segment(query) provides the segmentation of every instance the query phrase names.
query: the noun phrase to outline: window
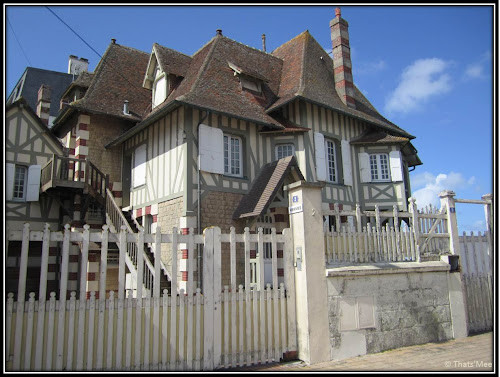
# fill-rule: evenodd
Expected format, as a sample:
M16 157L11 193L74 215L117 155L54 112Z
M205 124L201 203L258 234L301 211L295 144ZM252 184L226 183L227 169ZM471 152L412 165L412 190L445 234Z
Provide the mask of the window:
M228 135L224 135L224 174L232 176L242 176L241 141L239 137Z
M334 142L330 140L326 140L325 142L325 146L327 174L327 180L330 182L337 182L337 174L335 156L335 146Z
M23 201L26 199L26 194L27 172L27 167L23 166L16 165L15 170L14 182L13 195L12 200Z
M135 150L134 154L133 177L133 187L137 187L146 183L146 146L147 145L143 144Z
M246 78L240 77L240 81L243 89L244 88L255 92L261 93L261 84L259 81Z
M294 145L292 144L278 144L280 145L276 145L276 159L279 160L279 159L294 155Z
M167 95L167 76L161 71L159 67L156 68L155 79L153 85L153 94L152 92L153 100L153 108L159 105L166 99Z
M390 181L389 168L389 159L387 154L383 153L384 154L370 154L370 163L371 181Z

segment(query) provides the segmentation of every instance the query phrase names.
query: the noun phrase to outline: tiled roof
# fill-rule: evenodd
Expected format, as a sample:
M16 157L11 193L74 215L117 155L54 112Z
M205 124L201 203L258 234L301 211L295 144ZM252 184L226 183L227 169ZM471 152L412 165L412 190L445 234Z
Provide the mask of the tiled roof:
M387 134L386 132L382 131L375 131L371 130L371 131L366 132L358 137L350 140L350 144L374 144L395 143L405 143L409 141L409 138Z
M187 69L192 59L192 58L186 55L174 50L160 45L154 42L153 49L156 53L157 58L160 66L163 71L170 73L175 75L184 77Z
M151 105L151 91L142 87L143 80L150 54L114 43L111 43L102 58L95 70L87 92L83 98L71 104L73 108L115 116L134 121L140 121ZM126 99L129 103L130 116L123 115L123 104Z
M304 178L299 168L295 156L291 156L269 163L263 166L258 177L254 181L249 191L241 200L233 215L233 219L241 219L251 217L259 216L265 212L291 172L293 167L296 174L294 180L303 180Z
M20 79L15 88L20 87L21 91L16 94L15 99L12 92L9 97L6 104L9 105L22 96L33 111L36 111L38 96L38 92L42 84L50 87L51 93L51 98L50 115L55 117L59 114L61 96L74 79L73 75L61 72L52 71L31 67L27 67L23 75Z
M356 87L354 89L354 96L356 109L352 109L344 104L336 92L333 69L333 60L312 36L307 30L275 50L271 53L284 61L280 89L278 95L279 99L266 111L270 113L294 98L302 98L321 105L334 109L405 136L414 137L380 115Z

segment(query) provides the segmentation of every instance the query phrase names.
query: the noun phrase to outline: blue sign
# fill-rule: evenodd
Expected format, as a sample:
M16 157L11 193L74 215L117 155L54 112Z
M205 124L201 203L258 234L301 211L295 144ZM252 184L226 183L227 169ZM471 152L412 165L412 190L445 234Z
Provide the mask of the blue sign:
M455 213L455 208L454 207L450 207L450 213Z
M292 202L295 203L299 201L299 200L298 196L293 196L292 198Z

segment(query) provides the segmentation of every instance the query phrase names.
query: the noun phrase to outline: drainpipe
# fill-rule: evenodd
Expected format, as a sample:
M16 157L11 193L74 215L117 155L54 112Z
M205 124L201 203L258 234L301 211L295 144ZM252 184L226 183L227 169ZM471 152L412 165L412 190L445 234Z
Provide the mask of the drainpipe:
M199 147L200 149L199 125L206 119L210 113L210 111L207 111L204 117L198 122L197 129L198 150L197 169L198 182L197 195L198 207L197 212L198 210L197 219L197 223L198 234L201 235L201 183L200 164L201 166ZM197 260L198 278L197 287L201 289L201 276L202 258L201 245L197 243Z

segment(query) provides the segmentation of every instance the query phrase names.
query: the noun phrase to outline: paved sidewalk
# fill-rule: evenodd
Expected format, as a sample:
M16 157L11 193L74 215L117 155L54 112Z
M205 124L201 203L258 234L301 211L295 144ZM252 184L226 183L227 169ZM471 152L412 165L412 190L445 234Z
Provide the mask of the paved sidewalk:
M233 369L229 371L240 372L311 372L348 371L439 371L447 372L456 371L466 372L481 371L493 371L493 334L489 333L471 336L466 338L439 343L429 343L422 345L411 346L374 354L365 355L347 359L316 364L310 366L298 361L279 364L261 365Z

